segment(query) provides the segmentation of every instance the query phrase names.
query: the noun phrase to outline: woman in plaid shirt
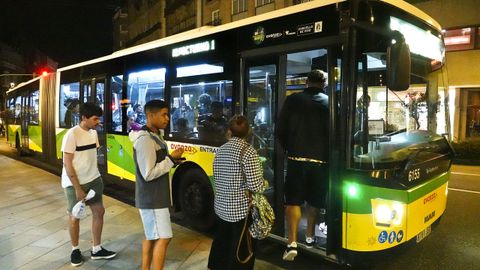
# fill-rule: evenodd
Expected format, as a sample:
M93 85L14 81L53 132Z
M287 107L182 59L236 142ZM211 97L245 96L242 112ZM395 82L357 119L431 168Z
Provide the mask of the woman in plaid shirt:
M246 218L251 218L248 214L249 204L249 200L246 195L246 190L257 192L263 191L263 182L262 167L258 156L254 148L245 141L250 129L246 116L236 115L229 122L229 132L231 139L219 148L216 154L213 166L213 170L215 181L215 201L214 205L216 214L218 217L217 228L217 232L213 241L210 253L208 265L209 269L216 270L254 269L255 254L245 263L240 263L237 258L237 247L241 239L241 243L239 255L240 259L245 259L248 255L247 240L248 228L247 226L244 237L240 238ZM255 251L255 240L252 238L252 251Z

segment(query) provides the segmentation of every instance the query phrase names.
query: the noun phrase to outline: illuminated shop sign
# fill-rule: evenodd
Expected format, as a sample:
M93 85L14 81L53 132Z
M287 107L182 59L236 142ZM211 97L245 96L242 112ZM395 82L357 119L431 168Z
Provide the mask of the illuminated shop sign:
M402 33L404 37L406 42L409 46L411 52L439 62L443 62L444 54L444 50L442 42L441 37L437 36L433 34L428 30L420 28L412 24L402 20L395 17L390 17L390 30L396 30Z
M474 49L474 43L475 45L474 38L474 28L469 27L467 28L463 28L446 30L443 34L444 36L444 40L447 52L448 51L465 50Z
M180 47L172 49L172 57L176 57L185 56L198 53L211 51L215 50L215 40L209 40L211 41L206 41L193 44Z

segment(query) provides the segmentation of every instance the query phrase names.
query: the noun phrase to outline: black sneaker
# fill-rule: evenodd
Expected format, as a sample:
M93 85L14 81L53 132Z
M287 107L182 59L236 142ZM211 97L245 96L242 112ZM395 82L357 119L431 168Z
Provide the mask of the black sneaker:
M284 252L282 259L286 261L293 261L295 257L296 257L298 253L297 250L297 246L296 242L292 242L289 246L288 244L287 247L285 251Z
M117 254L114 252L107 250L102 247L101 246L101 250L95 253L91 252L91 258L92 260L105 259L110 259L114 258Z
M306 237L305 242L306 247L309 248L313 248L315 244L315 238L313 237Z
M72 251L71 256L71 265L76 267L82 265L84 261L83 258L83 257L79 249L76 249Z

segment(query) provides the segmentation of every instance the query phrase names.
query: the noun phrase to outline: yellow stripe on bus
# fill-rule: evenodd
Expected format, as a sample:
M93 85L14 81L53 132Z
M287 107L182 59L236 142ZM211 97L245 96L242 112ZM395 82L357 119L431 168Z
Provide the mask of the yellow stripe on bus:
M41 146L38 145L30 139L29 140L29 149L34 151L42 153L43 152Z
M107 162L108 174L109 174L117 176L123 179L132 180L130 181L135 181L135 175L129 172L117 165L109 161Z

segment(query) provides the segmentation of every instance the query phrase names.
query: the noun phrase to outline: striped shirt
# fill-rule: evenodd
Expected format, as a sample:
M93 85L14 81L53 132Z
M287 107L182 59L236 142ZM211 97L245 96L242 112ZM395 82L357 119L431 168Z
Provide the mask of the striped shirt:
M92 129L85 131L78 125L68 130L63 138L61 150L64 153L69 153L74 154L72 164L79 181L79 182L82 185L90 182L101 176L97 165L97 148L100 147L96 130ZM71 181L66 172L65 167L62 168L62 187L65 188L72 185Z
M245 218L248 212L248 199L245 192L247 190L258 192L263 189L263 178L262 167L258 155L253 147L243 140L236 137L233 137L226 143L219 148L216 154L213 166L213 170L215 181L215 212L220 218L228 222L236 222ZM242 149L244 149L243 158L240 157Z

